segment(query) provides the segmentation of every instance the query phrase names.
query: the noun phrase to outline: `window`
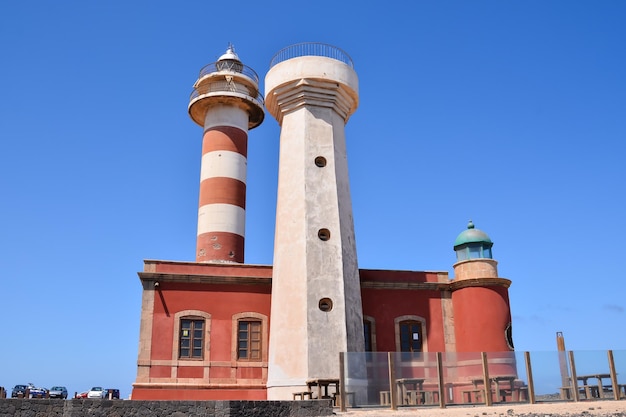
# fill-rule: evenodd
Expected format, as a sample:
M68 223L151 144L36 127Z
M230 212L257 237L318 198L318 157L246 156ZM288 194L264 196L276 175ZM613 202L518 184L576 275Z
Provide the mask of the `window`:
M182 318L180 321L179 346L179 358L184 359L203 359L204 336L205 320L201 318Z
M402 360L409 360L413 358L415 353L422 353L422 323L418 321L410 320L399 322L400 350L402 352L411 354L402 354Z
M372 352L372 325L370 321L368 320L364 320L363 324L364 334L364 350L367 352Z
M261 361L261 321L239 320L238 324L237 359L243 361Z

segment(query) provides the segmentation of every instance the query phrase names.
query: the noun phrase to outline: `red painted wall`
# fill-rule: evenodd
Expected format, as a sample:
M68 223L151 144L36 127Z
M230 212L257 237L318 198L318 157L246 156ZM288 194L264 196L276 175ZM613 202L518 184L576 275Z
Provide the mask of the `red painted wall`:
M168 360L172 358L172 343L174 339L174 314L183 310L198 310L211 314L210 345L210 360L215 361L231 361L232 320L233 315L244 312L254 312L269 316L270 312L270 294L271 288L268 284L263 286L218 284L190 284L162 282L155 294L151 360Z
M361 292L362 296L363 314L374 318L376 329L376 350L381 352L396 351L395 330L394 319L400 316L409 315L414 315L424 318L426 322L427 349L431 352L445 351L445 346L443 332L443 317L441 301L441 292L437 290L369 288L364 284ZM405 271L361 270L361 282L383 283L414 283L437 282L438 278L436 273Z
M456 345L458 352L499 352L510 351L505 338L506 327L511 320L508 292L508 289L502 286L490 286L486 287L468 287L456 290L452 294L452 299L454 310Z

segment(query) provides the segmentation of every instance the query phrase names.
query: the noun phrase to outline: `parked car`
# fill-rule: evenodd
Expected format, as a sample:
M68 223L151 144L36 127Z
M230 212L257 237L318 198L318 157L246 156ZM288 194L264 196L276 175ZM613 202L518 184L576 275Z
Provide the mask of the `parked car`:
M92 399L100 399L104 398L105 392L102 387L96 386L94 387L93 387L88 391L87 398Z
M104 398L109 399L120 399L120 394L119 389L112 389L110 388L105 390L105 394Z
M75 398L79 399L83 398L87 398L88 392L89 391L83 391L85 392L78 393Z
M26 390L28 389L28 385L15 385L12 391L11 396L12 398L16 398L21 394L22 397L26 396L25 395Z
M29 387L29 398L46 398L49 391L45 388L41 387L30 386L32 387Z
M68 395L68 392L65 386L53 386L49 391L49 397L52 398L59 398L66 399Z

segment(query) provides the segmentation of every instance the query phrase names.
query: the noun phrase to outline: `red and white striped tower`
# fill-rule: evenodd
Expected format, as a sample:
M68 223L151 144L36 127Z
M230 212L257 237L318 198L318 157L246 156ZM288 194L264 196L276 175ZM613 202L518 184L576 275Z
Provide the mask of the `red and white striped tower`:
M244 263L244 258L246 184L248 130L260 125L264 119L263 98L259 92L257 72L242 64L232 45L217 61L202 68L191 95L188 110L192 120L204 128L202 154L197 237L196 262L227 262Z

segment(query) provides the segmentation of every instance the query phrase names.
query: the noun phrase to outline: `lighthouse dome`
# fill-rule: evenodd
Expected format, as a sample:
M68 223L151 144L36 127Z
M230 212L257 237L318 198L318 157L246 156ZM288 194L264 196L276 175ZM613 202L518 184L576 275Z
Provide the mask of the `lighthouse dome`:
M486 233L481 230L476 228L471 220L470 220L468 224L467 229L460 233L457 237L454 244L455 248L461 245L471 243L493 243L490 238Z
M457 254L457 261L480 258L492 258L492 254L491 250L493 243L488 235L484 232L478 229L476 229L471 219L468 224L467 229L460 233L457 237L454 244L454 249Z
M241 62L238 56L235 52L234 46L233 45L229 45L225 53L219 57L218 61L221 61L228 60Z

